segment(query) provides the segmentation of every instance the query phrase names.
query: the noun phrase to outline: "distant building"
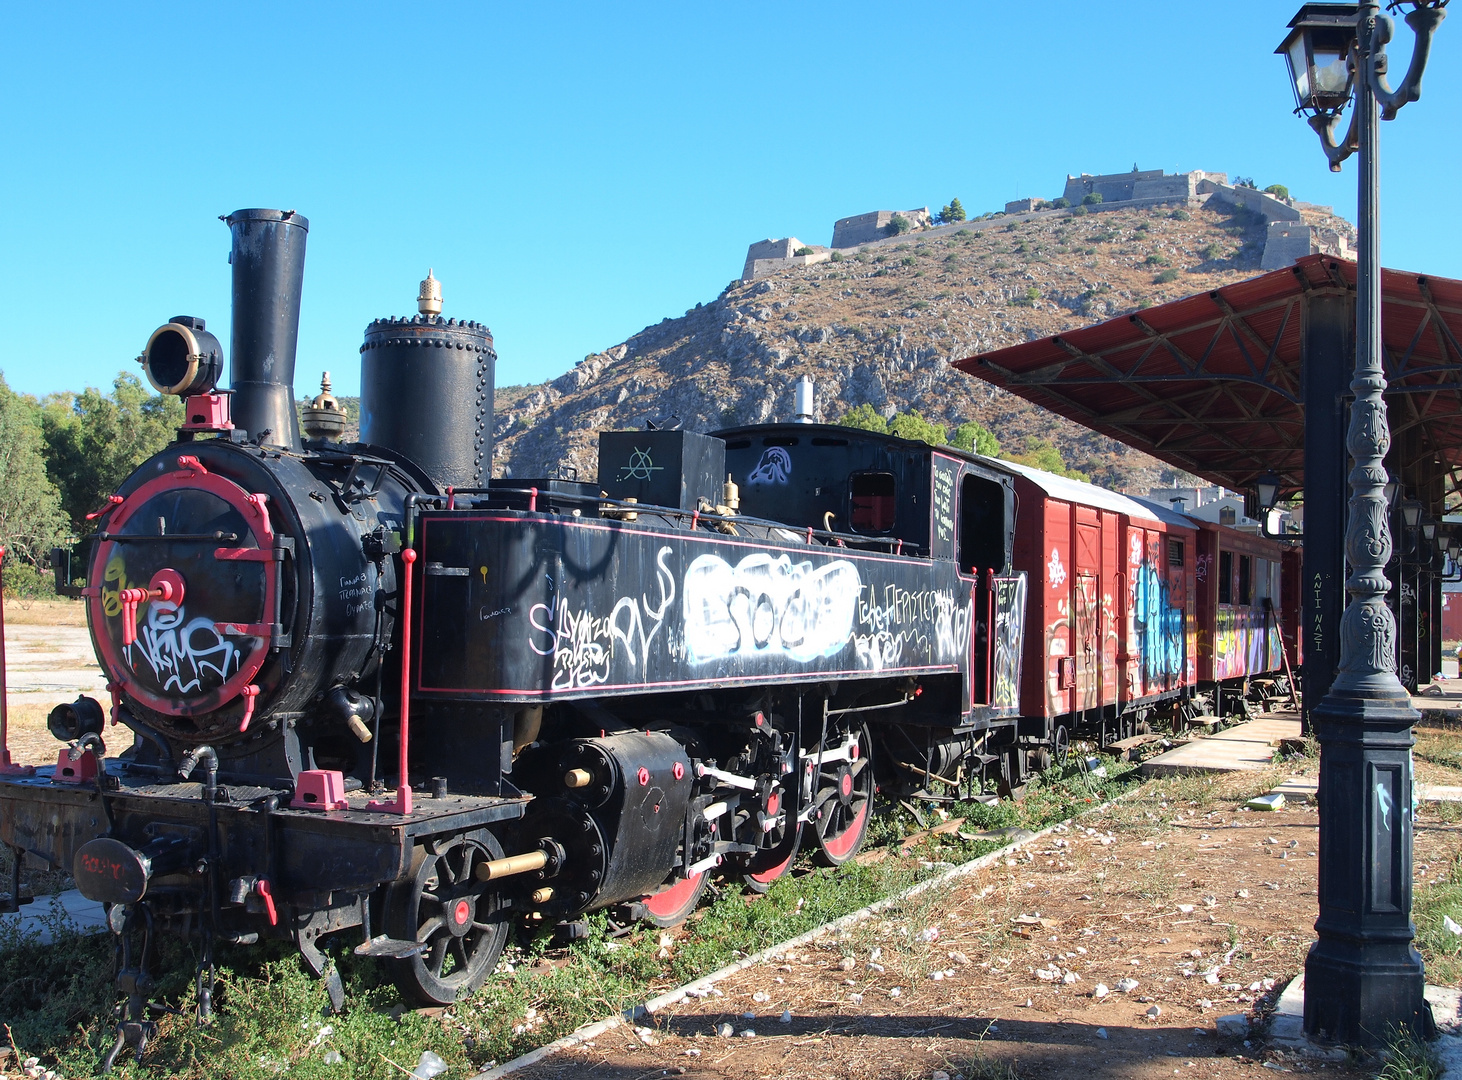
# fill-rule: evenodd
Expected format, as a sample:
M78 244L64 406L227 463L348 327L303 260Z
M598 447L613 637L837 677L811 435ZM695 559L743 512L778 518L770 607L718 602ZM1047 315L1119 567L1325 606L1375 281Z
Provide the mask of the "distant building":
M928 207L915 210L895 211L880 210L844 218L835 222L831 247L835 249L849 248L894 235L891 225L894 216L902 216L915 228L926 228L933 222Z
M1261 522L1245 515L1245 496L1219 486L1154 488L1147 497L1149 501L1169 506L1173 510L1192 518L1232 527L1244 532L1261 533ZM1273 525L1275 532L1293 532L1294 516L1286 510L1280 512L1278 519Z
M1165 174L1160 170L1134 171L1126 173L1068 176L1063 195L1073 205L1082 203L1088 196L1100 195L1103 203L1148 204L1195 201L1199 203L1199 185L1205 181L1226 186L1227 174L1197 170L1185 173Z

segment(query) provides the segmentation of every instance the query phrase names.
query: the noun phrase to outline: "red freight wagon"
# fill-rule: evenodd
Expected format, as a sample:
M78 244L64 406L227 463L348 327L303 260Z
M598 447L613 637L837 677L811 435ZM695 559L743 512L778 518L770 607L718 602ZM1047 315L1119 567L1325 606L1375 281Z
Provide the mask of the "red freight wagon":
M1282 673L1298 660L1284 655L1281 628L1292 634L1296 620L1284 618L1291 596L1283 581L1288 546L1271 539L1206 522L1200 522L1197 571L1199 631L1198 650L1198 679L1202 684L1215 683L1225 690L1244 690L1246 681L1267 673Z
M1020 709L1029 734L1052 746L1058 756L1072 735L1079 732L1106 741L1131 735L1155 706L1191 696L1197 679L1197 524L1183 515L1085 483L1002 461L1015 475L1017 514L1013 566L1029 573L1030 587Z

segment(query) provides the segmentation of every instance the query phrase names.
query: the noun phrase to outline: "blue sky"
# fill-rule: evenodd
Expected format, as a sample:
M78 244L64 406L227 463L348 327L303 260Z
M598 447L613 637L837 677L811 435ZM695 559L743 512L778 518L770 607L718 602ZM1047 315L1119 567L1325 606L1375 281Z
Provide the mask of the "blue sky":
M108 384L170 315L196 314L228 345L228 233L216 216L249 205L297 209L311 220L296 390L304 394L327 367L339 392L356 392L359 342L371 318L413 312L416 286L430 264L444 284L447 313L488 323L500 354L498 385L545 380L644 327L716 296L739 272L748 242L775 235L827 244L835 218L878 208L937 207L956 195L973 215L1019 195L1056 196L1067 172L1207 168L1287 184L1295 196L1355 215L1355 170L1330 175L1311 131L1294 116L1282 59L1272 54L1298 2L1048 2L1038 5L841 3L633 4L23 4L0 8L0 370L15 389L35 393ZM1453 194L1462 151L1455 134L1462 105L1462 16L1440 28L1423 100L1383 127L1383 257L1387 265L1462 278L1462 223ZM1392 68L1403 71L1411 33L1399 25Z

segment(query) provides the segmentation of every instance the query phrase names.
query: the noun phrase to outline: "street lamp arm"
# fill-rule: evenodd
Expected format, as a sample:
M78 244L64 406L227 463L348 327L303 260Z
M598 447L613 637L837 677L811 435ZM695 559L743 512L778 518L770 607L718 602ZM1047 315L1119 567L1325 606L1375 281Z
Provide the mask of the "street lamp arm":
M1359 146L1356 119L1356 111L1352 109L1349 125L1344 136L1338 142L1335 137L1340 125L1340 118L1338 114L1330 113L1319 113L1308 117L1307 121L1318 135L1332 172L1340 172L1342 162L1355 153Z
M1445 11L1439 7L1417 7L1405 15L1405 20L1414 33L1415 41L1409 65L1402 83L1393 90L1387 83L1385 76L1387 61L1384 46L1392 36L1392 20L1383 17L1376 20L1372 46L1370 50L1371 83L1384 120L1393 120L1403 105L1420 99L1422 77L1429 55L1432 39L1437 28L1445 17Z

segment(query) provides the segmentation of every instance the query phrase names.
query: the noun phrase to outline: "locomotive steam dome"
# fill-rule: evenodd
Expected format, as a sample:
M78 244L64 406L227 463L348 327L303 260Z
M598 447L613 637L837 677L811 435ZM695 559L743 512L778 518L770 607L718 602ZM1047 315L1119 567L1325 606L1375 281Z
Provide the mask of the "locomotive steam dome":
M417 317L377 319L367 327L361 351L361 438L364 443L393 450L419 465L440 488L484 488L490 480L495 354L490 329L476 322L441 318L441 286L430 272L422 284Z

